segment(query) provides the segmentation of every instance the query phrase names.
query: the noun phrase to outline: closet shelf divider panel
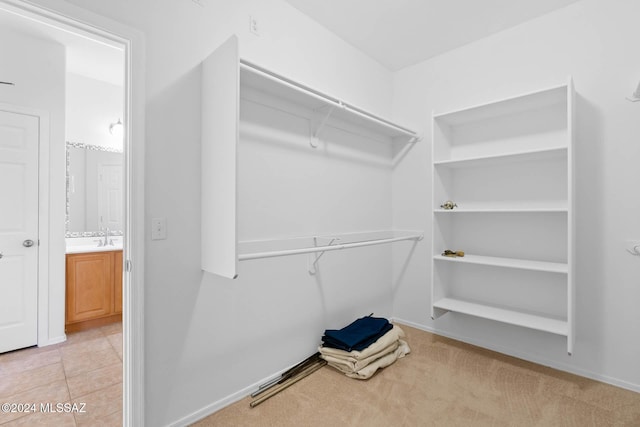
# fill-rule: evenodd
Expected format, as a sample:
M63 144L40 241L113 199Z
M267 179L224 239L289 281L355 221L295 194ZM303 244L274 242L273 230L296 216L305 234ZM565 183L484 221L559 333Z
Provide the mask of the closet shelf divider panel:
M230 279L237 278L237 193L236 189L237 175L237 142L239 135L239 95L238 42L237 37L232 37L211 54L202 64L201 147L201 266L203 270Z

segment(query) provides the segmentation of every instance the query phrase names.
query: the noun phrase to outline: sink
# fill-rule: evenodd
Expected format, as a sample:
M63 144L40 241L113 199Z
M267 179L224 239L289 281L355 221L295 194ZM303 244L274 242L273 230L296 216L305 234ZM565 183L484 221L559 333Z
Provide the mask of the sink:
M104 246L100 246L104 241L104 237L95 237L66 238L66 253L69 254L79 253L98 252L109 251L122 250L123 246L122 236L113 236L109 238L109 243L114 243Z

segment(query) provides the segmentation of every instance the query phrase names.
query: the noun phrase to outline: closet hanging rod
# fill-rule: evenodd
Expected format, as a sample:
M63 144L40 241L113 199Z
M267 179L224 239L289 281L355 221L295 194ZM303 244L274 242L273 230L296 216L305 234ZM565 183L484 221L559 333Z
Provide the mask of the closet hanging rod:
M411 137L413 142L417 141L419 137L415 132L367 112L333 97L283 77L277 74L244 60L240 60L240 68L261 76L274 82L310 96L323 102L340 108L348 111L353 114L405 135Z
M240 254L237 258L241 261L290 255L303 254L318 252L330 251L361 247L383 244L407 240L422 240L424 234L416 234L402 237L382 239L377 239L358 242L340 244L305 248L274 251L252 253L246 254Z
M348 104L343 103L344 108L348 111L355 115L359 116L368 120L397 131L403 134L412 138L411 142L416 142L419 140L419 136L415 132L411 131L387 121L386 120L373 115L363 110L361 110Z

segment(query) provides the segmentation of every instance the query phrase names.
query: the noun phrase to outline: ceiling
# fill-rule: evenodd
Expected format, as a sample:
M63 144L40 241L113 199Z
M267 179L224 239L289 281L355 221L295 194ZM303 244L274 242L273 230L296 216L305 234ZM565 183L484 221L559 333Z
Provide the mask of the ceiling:
M580 0L284 0L347 42L379 62L391 71L395 71L532 19Z
M123 87L125 69L123 48L108 40L100 41L88 38L6 10L0 10L0 29L11 31L35 38L55 41L66 47L66 62L67 72L73 73Z
M347 42L379 62L391 71L395 71L521 23L580 0L284 0ZM121 86L124 79L124 57L122 49L108 42L102 43L49 26L4 10L0 10L0 28L22 32L34 37L52 39L67 47L67 71Z

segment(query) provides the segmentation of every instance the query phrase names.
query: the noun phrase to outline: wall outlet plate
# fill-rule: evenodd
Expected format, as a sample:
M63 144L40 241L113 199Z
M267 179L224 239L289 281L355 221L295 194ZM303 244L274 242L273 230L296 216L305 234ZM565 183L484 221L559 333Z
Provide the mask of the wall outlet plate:
M151 223L152 228L151 237L152 240L162 240L167 238L167 231L166 218L152 218Z

